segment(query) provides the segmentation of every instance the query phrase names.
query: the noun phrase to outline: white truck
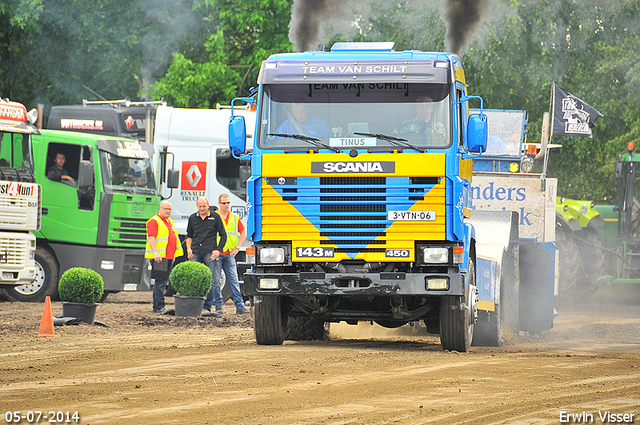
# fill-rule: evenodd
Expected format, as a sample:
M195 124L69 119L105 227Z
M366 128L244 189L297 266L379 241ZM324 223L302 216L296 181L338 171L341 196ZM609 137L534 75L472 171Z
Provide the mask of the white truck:
M33 124L37 118L37 110L32 110L28 114L25 105L0 98L0 287L4 293L7 288L31 284L42 274L37 271L35 261L36 239L32 232L39 230L41 225L41 187L35 183L34 166L31 145L31 134L39 132Z
M231 154L228 143L228 125L231 115L230 109L222 107L215 109L193 109L158 106L156 112L155 129L153 142L156 150L156 161L158 173L158 188L163 199L168 199L173 205L172 218L182 239L186 238L187 218L196 211L196 201L198 197L205 196L212 207L217 207L219 194L228 193L231 201L231 211L238 214L246 225L246 181L250 174L250 162L237 160ZM241 111L233 111L244 116L251 130L247 139L251 140L255 126L255 111L247 109ZM167 169L179 169L179 185L177 189L171 189L167 183ZM239 278L242 282L243 273L249 266L246 262L245 249L248 243L237 256Z

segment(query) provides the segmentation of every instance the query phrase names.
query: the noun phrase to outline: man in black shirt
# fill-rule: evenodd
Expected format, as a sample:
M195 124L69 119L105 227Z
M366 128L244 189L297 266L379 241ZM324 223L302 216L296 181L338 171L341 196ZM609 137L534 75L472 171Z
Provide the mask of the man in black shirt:
M227 235L221 218L218 214L210 212L208 200L204 197L199 197L196 204L198 212L192 214L188 219L186 245L188 259L192 261L196 261L207 265L211 270L213 275L215 261L222 251L227 239ZM212 277L212 286L206 299L203 307L206 313L210 312L213 304L214 296L220 297L220 290L219 283ZM222 311L216 311L214 315L221 315Z

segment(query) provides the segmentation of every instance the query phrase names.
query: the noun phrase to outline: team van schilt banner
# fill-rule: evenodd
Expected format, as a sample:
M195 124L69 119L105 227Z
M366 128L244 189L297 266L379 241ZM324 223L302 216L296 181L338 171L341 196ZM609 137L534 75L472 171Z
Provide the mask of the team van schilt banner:
M553 116L551 136L569 136L592 137L592 133L591 128L595 126L595 122L598 118L603 116L600 112L585 102L553 83L552 100L552 118Z

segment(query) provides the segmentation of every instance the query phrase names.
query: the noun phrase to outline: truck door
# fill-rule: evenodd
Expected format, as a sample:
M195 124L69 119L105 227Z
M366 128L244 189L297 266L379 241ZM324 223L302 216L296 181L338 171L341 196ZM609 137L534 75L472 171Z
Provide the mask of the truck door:
M47 219L43 219L42 232L50 241L63 241L71 243L96 244L96 234L91 217L93 206L91 199L91 194L87 194L87 187L78 188L78 180L81 168L81 162L86 161L86 157L90 157L90 147L56 142L52 142L47 145L45 172L43 176L37 176L37 180L43 187L42 201L43 205L43 215L46 215ZM64 158L63 168L72 180L57 178L61 171L57 171L53 168L59 166L56 161L62 154ZM92 195L95 199L95 189Z

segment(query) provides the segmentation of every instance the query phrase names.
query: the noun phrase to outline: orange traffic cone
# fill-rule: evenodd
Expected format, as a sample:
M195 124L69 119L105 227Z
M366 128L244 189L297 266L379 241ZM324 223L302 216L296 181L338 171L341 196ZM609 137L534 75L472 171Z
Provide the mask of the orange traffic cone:
M39 336L55 337L53 320L51 303L50 296L46 296L44 308L39 332Z

